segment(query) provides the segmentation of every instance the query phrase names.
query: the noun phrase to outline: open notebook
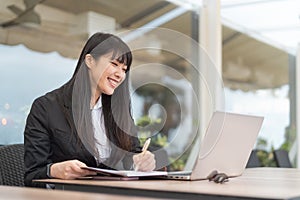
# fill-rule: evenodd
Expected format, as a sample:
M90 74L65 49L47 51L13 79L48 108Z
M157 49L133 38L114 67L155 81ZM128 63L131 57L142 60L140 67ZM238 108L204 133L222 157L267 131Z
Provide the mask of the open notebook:
M102 178L100 179L105 179L109 177L122 177L131 178L148 177L163 176L168 174L167 172L163 171L156 171L146 172L136 171L122 170L116 171L118 170L111 170L98 168L90 167L82 167L82 169L85 169L96 172L101 175ZM92 178L99 179L101 178L98 175L97 177L94 177Z

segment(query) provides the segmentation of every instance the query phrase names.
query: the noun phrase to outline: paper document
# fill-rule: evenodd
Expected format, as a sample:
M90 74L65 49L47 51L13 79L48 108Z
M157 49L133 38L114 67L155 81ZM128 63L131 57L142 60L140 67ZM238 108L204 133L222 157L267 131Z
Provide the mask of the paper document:
M163 171L158 171L144 172L136 171L120 170L122 171L112 170L105 169L90 167L82 167L80 168L85 169L93 171L104 175L111 176L129 177L147 177L158 176L162 176L167 175L167 172Z

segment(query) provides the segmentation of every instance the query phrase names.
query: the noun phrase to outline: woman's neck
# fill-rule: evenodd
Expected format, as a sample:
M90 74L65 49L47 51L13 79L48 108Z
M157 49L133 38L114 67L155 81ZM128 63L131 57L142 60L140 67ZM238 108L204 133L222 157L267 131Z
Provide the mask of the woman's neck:
M91 96L90 107L93 108L97 102L101 94L97 89L93 88L92 89Z

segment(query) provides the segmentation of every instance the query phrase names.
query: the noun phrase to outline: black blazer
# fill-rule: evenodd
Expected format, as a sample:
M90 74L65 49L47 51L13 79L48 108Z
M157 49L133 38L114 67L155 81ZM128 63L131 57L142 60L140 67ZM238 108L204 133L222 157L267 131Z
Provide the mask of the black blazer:
M47 178L47 164L76 159L84 163L89 166L106 168L103 164L98 167L94 157L82 144L77 135L73 120L68 121L66 117L67 115L72 120L72 93L73 85L71 81L60 88L48 93L47 94L36 99L32 105L31 110L28 116L24 134L24 140L25 152L24 156L25 170L24 181L26 186L45 187L44 184L31 183L33 179L43 179ZM129 153L125 154L112 149L112 153L109 160L110 166L117 164L120 160L123 161L123 167L128 169L132 164L132 154ZM140 146L137 137L132 137L133 141L132 152L136 152L140 151Z

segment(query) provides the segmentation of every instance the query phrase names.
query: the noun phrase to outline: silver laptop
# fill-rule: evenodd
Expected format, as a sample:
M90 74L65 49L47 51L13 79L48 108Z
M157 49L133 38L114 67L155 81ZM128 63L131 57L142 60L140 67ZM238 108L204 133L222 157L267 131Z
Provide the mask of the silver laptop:
M187 171L169 172L166 178L169 179L192 180L197 180L206 179L215 170L220 173L224 173L229 177L233 177L240 176L243 172L245 168L251 152L253 148L262 125L263 117L245 115L222 112L214 112L200 146L196 144L194 148L198 148L198 154L192 171Z

